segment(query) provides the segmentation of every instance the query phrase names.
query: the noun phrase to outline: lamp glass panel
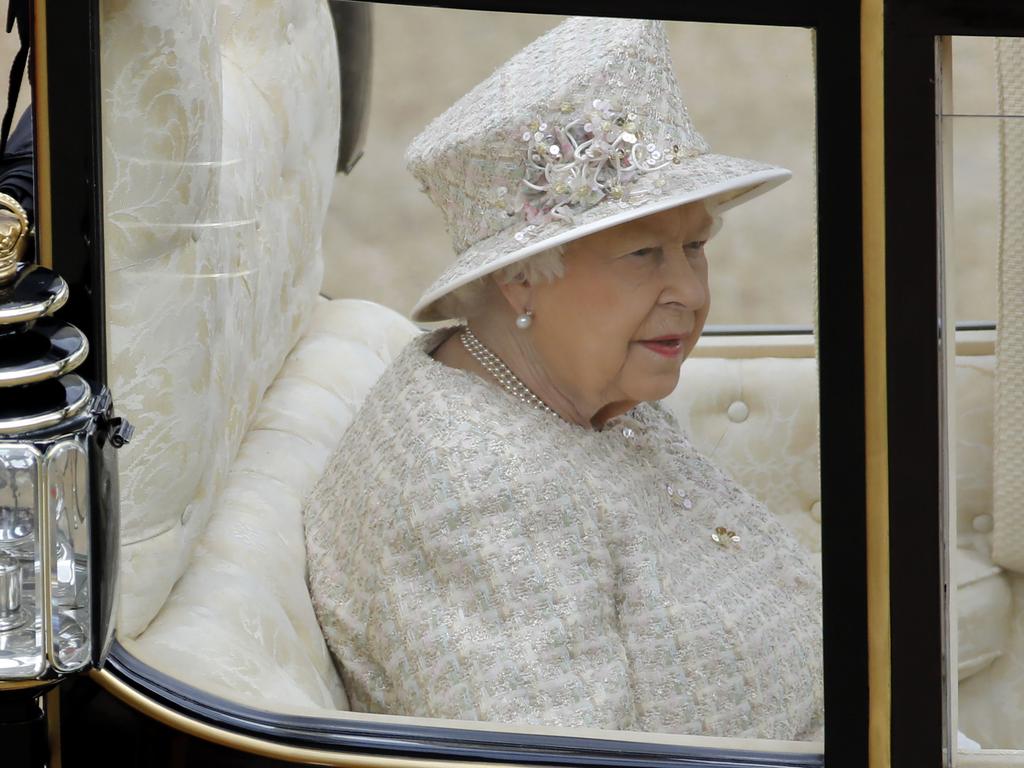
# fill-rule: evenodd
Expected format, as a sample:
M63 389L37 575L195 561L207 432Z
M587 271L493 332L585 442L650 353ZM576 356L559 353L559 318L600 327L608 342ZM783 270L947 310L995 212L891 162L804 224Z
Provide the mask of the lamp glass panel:
M0 582L4 584L0 597L0 680L30 679L41 675L45 668L42 610L36 589L43 576L39 535L39 498L40 454L32 445L0 442Z
M90 659L89 627L89 500L88 454L80 438L76 437L56 444L46 454L47 498L51 532L51 549L50 574L53 633L51 655L52 663L58 671L67 672L74 671L86 665Z

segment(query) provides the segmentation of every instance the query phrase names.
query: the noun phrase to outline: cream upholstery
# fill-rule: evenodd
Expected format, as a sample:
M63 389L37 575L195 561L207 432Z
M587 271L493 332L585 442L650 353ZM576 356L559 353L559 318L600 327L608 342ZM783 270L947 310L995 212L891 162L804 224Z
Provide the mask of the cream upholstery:
M333 181L340 118L339 71L332 22L325 2L224 0L154 2L111 0L102 4L102 80L110 380L120 411L137 426L133 447L121 453L122 525L122 596L118 635L131 638L147 626L184 570L196 541L206 526L257 404L307 323L322 276L321 235Z
M988 666L969 678L960 678L960 730L985 746L1024 750L1024 643L1024 576L1014 574L1008 578L1012 599L1004 614L995 618L1008 633L999 656ZM985 621L994 621L991 616Z
M1024 575L1004 572L992 562L993 538L993 446L995 357L988 356L959 359L957 369L957 432L958 536L959 548L958 598L960 730L983 745L1024 750Z
M958 618L959 648L958 665L959 679L964 680L985 669L1004 653L1008 645L1011 613L1011 592L1009 580L991 560L979 553L967 548L957 548L955 566L958 595Z
M817 378L814 358L788 359L773 358L725 359L696 357L686 362L678 388L666 401L701 450L773 510L811 552L820 552L820 496L817 456Z
M957 466L957 534L959 543L974 548L987 555L991 554L993 492L992 487L993 465L993 397L995 358L990 354L958 358L955 384L956 402Z
M391 311L367 302L339 300L319 304L307 334L300 340L261 403L190 565L157 618L136 641L122 641L141 659L199 687L269 709L293 707L344 708L344 694L326 651L305 591L300 505L359 403L393 354L416 331L411 324ZM816 425L816 368L811 358L748 358L694 358L687 362L680 386L666 402L700 447L778 513L812 552L820 549ZM1024 607L1013 609L1010 579L990 561L983 483L960 484L962 545L955 555L954 571L958 589L962 731L985 744L1006 745L1015 720L991 704L992 670L1000 669L1008 692L1020 687L1020 679L1009 673L1024 657L1017 649L1024 648ZM992 450L984 448L986 413L991 413L992 357L985 355L958 358L959 473L970 479L989 471ZM989 718L990 728L978 726L978 718Z
M251 705L269 708L294 707L348 708L345 694L326 648L306 587L302 504L366 393L397 351L416 333L413 325L396 313L374 304L351 300L319 303L309 329L295 347L260 404L226 480L225 488L193 554L192 562L149 627L135 641L121 640L133 654L189 683Z

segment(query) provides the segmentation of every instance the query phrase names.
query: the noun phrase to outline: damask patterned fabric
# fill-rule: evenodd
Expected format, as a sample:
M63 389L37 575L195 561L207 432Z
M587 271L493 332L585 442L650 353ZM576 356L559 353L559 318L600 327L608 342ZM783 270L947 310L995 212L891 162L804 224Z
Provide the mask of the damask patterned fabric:
M155 615L180 576L226 482L228 471L261 397L309 319L322 276L321 235L333 182L340 121L339 68L331 18L325 2L228 0L172 1L127 0L102 4L101 65L103 103L106 287L110 353L109 378L120 412L137 427L132 445L121 453L122 587L119 636L136 636Z
M341 671L353 710L434 717L694 734L790 739L816 736L822 713L820 588L817 573L804 549L769 511L700 455L662 407L643 404L601 431L586 430L521 404L474 375L438 364L428 354L447 330L416 339L379 380L311 495L305 509L309 578L314 607ZM716 544L711 536L719 526L739 535L740 543Z

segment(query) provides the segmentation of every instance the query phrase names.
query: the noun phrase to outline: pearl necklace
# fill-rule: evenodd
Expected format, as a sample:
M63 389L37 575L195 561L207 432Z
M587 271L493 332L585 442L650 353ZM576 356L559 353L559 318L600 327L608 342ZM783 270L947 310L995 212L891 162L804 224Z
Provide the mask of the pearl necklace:
M531 405L550 414L557 415L554 411L532 392L508 367L500 358L483 345L467 326L460 336L462 344L472 357L478 362L497 380L501 387L525 404Z

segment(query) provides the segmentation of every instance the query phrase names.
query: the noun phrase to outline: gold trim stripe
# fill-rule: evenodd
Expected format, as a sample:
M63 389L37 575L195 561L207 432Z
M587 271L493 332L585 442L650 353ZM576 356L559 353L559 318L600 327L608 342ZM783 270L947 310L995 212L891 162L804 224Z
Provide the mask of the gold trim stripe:
M869 716L868 755L870 768L889 768L891 764L891 639L889 579L889 526L886 361L885 251L884 64L884 0L861 0L861 126L863 190L863 238L865 398L867 583Z
M107 671L93 669L89 674L96 683L114 696L140 712L174 729L228 748L284 761L350 768L451 768L456 765L460 768L495 768L495 764L475 761L388 757L292 746L240 734L195 720L150 699ZM513 768L538 768L537 765L502 763Z
M49 746L49 760L46 768L62 768L61 736L60 719L60 689L56 687L46 693L44 700L44 706L47 728L47 738Z

